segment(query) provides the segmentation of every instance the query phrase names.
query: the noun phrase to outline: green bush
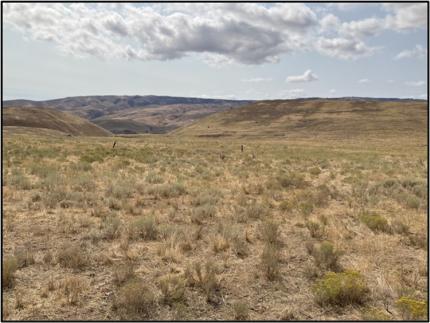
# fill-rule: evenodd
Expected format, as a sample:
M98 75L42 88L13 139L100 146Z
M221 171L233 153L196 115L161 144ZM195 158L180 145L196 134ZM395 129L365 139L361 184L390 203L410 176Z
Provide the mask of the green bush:
M314 287L314 291L317 302L321 305L332 305L343 306L351 304L363 304L365 301L369 292L364 279L360 273L353 271L346 271L341 273L328 272L322 279L318 280Z
M374 213L364 213L360 215L360 220L369 227L372 231L377 232L384 232L388 233L391 231L387 220L382 216L378 214Z
M404 319L407 320L428 320L428 305L427 301L422 301L407 297L402 297L396 301L396 305L400 310Z

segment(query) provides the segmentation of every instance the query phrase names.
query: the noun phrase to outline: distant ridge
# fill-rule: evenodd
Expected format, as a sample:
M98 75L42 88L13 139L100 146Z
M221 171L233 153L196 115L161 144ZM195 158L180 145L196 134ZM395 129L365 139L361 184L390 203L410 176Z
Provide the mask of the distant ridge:
M8 107L2 109L2 113L3 121L2 125L6 127L10 126L17 127L22 127L48 129L59 131L70 135L79 136L111 136L110 132L80 117L64 112L48 108L30 107Z
M254 102L250 100L232 100L201 98L194 98L150 95L144 96L119 96L108 95L104 96L81 96L42 101L22 100L13 100L3 101L3 107L15 106L26 107L47 107L77 115L97 124L111 132L120 134L149 133L165 133L196 121L201 118L211 114L242 106Z

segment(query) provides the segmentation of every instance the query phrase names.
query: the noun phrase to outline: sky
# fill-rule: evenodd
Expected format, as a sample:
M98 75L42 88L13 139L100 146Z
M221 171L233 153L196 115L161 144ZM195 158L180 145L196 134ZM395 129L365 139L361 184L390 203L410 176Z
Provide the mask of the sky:
M285 99L301 97L337 97L352 96L414 98L427 99L427 3L247 3L164 3L144 4L138 3L3 3L3 99L24 99L43 100L82 95L159 95L235 99Z

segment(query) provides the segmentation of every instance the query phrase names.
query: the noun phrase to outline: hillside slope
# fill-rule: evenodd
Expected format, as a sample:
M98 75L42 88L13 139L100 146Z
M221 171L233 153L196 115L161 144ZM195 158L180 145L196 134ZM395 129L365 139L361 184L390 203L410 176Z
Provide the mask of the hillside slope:
M427 102L410 100L360 100L300 99L293 100L261 101L232 110L210 116L184 128L175 131L174 135L205 137L220 137L231 136L243 138L272 138L311 139L315 138L324 139L357 139L412 136L411 139L425 138L427 126Z
M110 132L82 118L68 113L47 108L15 107L9 107L7 108L3 108L2 114L3 118L3 126L28 127L50 129L77 136L108 136L112 134Z
M208 115L244 105L253 101L248 101L213 99L160 96L81 96L43 101L19 100L4 101L2 106L43 107L49 107L58 110L72 113L91 121L108 130L114 133L165 133L171 130L191 123Z

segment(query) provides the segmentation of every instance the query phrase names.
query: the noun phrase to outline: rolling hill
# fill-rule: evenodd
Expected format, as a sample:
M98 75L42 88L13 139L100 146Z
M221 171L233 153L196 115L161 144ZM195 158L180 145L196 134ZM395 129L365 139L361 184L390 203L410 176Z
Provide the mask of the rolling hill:
M80 117L68 113L47 108L23 107L9 107L3 109L2 113L3 119L2 125L6 127L12 126L15 127L24 127L48 129L59 131L76 136L108 136L112 134L110 132Z
M191 123L208 115L244 105L253 101L244 101L198 98L175 97L165 96L80 96L44 101L18 100L3 101L3 106L38 107L49 107L58 110L71 113L89 120L114 133L164 133Z
M427 126L427 101L409 100L390 100L368 99L364 100L342 99L299 99L293 100L260 101L232 110L212 115L186 127L173 131L174 135L202 137L274 138L307 139L323 138L336 140L341 139L398 137L409 138L413 140L425 138Z

